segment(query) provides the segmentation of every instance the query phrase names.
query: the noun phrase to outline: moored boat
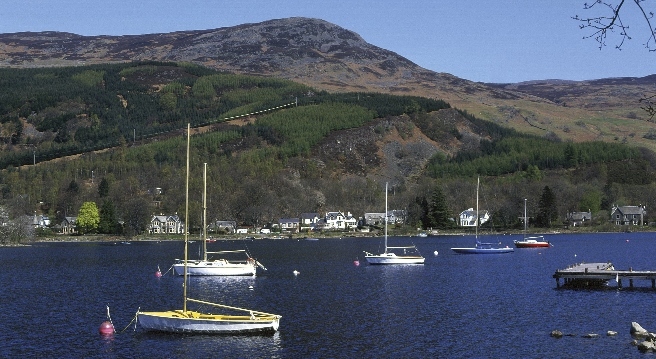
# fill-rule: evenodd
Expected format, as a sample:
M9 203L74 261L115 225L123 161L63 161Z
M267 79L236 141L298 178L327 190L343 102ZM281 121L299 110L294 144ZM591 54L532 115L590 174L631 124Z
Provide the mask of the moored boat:
M188 124L187 133L187 161L186 170L187 174L186 185L185 220L183 275L183 291L182 295L183 301L182 309L162 311L145 311L137 310L136 321L144 330L179 333L202 334L228 334L251 333L272 333L278 331L281 316L254 310L229 306L202 300L189 298L187 289L189 280L188 269L189 263L187 259L188 253L188 233L189 191L189 155L190 127ZM206 306L212 306L230 310L230 312L223 314L201 312L187 309L188 302ZM246 314L236 315L231 312L241 312Z
M478 228L480 220L479 215L478 200L479 202L479 193L480 177L477 181L476 196L476 222L475 229L476 243L475 247L455 248L451 248L451 250L459 254L499 254L510 253L515 252L513 248L508 246L504 247L496 247L496 243L490 243L480 242L478 239Z
M521 240L514 240L515 247L520 248L532 248L549 247L551 246L550 242L544 240L544 236L538 236L526 237L528 217L527 218L526 201L527 201L525 198L524 213L524 218L523 216L524 224L524 238Z
M514 241L515 247L520 248L532 248L545 247L549 247L551 246L550 242L546 241L543 236L538 236L536 237L529 237L525 238L522 240L516 240Z
M364 251L365 255L365 258L369 264L377 265L382 264L424 264L425 259L419 252L415 246L391 247L388 246L388 237L387 233L388 217L387 197L388 187L387 182L385 188L386 193L385 198L385 224L384 243L385 249L383 253L379 254L374 254Z
M205 162L203 176L204 185L203 200L203 226L202 259L194 260L183 260L177 259L173 265L174 273L178 275L184 275L185 271L187 275L194 276L255 276L258 266L265 270L267 270L263 265L253 258L244 250L223 251L211 252L207 251L207 243L211 243L216 241L207 238L207 222L206 218L207 202L207 195L206 191L207 185L207 164ZM207 255L212 254L216 255L220 254L224 255L230 253L243 253L247 256L245 260L230 260L225 258L215 259L210 259Z

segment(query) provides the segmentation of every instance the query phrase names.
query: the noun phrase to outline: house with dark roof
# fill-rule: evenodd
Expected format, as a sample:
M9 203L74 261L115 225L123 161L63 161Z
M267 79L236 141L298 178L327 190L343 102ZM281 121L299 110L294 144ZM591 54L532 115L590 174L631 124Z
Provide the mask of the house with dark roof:
M61 228L62 234L74 234L77 232L76 229L76 225L77 217L72 217L66 216L63 220L61 224Z
M646 214L645 206L639 205L641 206L613 206L611 212L611 222L617 225L643 225Z
M569 212L567 215L567 220L568 224L574 227L581 226L585 225L586 223L591 221L592 217L591 212Z

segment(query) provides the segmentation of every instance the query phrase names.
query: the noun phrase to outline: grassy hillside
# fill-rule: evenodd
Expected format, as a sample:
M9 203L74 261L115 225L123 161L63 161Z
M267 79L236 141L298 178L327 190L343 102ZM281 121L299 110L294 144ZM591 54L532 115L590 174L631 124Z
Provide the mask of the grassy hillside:
M594 209L602 223L611 204L649 204L656 200L656 191L652 183L654 162L650 153L618 143L571 143L518 132L450 108L446 102L418 97L362 93L328 94L285 80L223 74L194 66L168 63L137 63L129 64L50 69L0 70L2 141L0 184L3 204L11 209L11 215L42 213L50 215L55 223L65 216L76 215L83 202L94 201L126 234L143 232L152 213L183 213L185 146L183 132L188 122L192 124L191 173L192 200L190 229L199 227L203 163L208 163L208 218L262 227L283 217L297 217L301 212L349 211L357 216L382 210L384 182L392 182L391 207L409 209L411 226L424 226L434 192L443 191L451 217L472 205L475 177L483 176L483 204L491 211L499 228L516 228L524 197L535 212L545 185L556 193L558 212L563 218L568 211Z

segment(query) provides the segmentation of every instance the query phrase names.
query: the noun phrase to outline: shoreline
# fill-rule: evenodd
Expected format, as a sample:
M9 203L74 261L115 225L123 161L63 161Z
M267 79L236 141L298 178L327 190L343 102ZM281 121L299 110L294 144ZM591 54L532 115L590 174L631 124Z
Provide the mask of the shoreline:
M34 243L56 243L119 242L144 242L167 241L183 241L184 237L180 235L142 235L129 238L120 236L95 234L76 236L62 235L47 237L38 237L28 242L14 244L10 243L0 245L1 246L25 246ZM335 232L283 234L268 234L232 235L210 236L208 240L224 241L245 240L276 240L289 239L304 240L310 238L325 239L340 238L359 238L382 237L382 232L374 231L370 232ZM656 229L648 228L640 228L640 230L628 231L623 230L611 231L606 228L597 230L591 228L584 230L578 228L574 230L568 229L537 232L530 232L530 235L582 234L591 233L617 233L656 232ZM418 237L420 233L427 233L428 237L457 236L475 236L474 231L419 231L410 233L406 231L394 231L388 232L388 236L401 237ZM492 235L505 236L524 235L523 229L499 232L479 232L480 236ZM199 241L202 239L194 237L189 241Z

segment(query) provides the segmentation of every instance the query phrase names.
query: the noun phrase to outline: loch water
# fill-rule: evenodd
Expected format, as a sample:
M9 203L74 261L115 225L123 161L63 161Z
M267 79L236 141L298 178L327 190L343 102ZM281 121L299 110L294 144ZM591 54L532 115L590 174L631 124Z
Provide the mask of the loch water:
M188 335L145 332L131 322L137 309L151 311L178 309L182 306L182 279L169 272L159 279L155 275L158 265L165 273L175 259L183 256L183 243L169 241L69 243L38 243L31 246L0 248L0 281L2 308L0 312L0 358L340 358L363 357L398 358L639 358L654 356L642 353L631 344L630 325L634 320L650 331L656 331L656 293L649 282L635 281L635 289L610 287L600 290L557 289L553 272L579 262L612 262L616 269L656 270L656 233L607 233L545 236L554 245L550 248L516 249L514 253L495 255L465 255L452 253L449 248L474 245L474 236L389 237L390 245L415 244L426 258L426 265L367 266L362 251L381 251L382 238L280 239L224 241L209 244L211 250L247 248L268 270L259 272L257 277L191 277L189 287L190 297L282 315L279 331L272 335ZM105 338L97 331L105 318L108 305L117 334ZM482 239L509 245L522 235L493 235ZM549 336L553 329L571 335L558 339ZM190 257L196 256L200 242L190 243ZM606 336L608 330L619 332L616 336ZM600 334L597 338L582 337L591 333Z

